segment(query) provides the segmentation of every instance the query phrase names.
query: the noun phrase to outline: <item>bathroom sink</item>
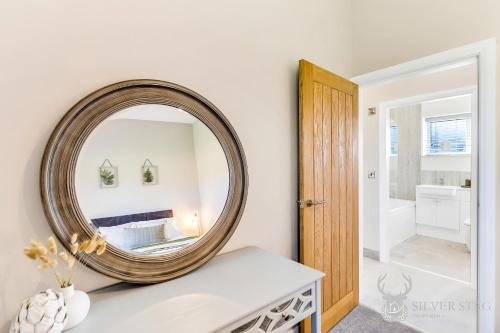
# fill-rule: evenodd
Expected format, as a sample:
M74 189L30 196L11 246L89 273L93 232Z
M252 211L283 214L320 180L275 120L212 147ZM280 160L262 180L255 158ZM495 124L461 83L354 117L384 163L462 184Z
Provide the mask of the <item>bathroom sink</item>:
M419 194L423 195L442 196L446 196L453 197L457 195L457 191L458 187L456 186L431 185L417 185L416 187Z

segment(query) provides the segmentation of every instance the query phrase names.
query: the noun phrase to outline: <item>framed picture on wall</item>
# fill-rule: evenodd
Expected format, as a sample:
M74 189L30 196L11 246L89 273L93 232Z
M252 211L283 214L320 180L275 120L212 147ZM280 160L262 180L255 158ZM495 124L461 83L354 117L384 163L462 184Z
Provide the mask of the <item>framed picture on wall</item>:
M118 169L117 167L112 165L108 158L103 163L99 168L99 173L100 187L103 188L114 188L118 186Z
M153 165L149 159L146 159L142 168L142 175L143 185L154 185L158 184L159 180L158 170L158 166Z

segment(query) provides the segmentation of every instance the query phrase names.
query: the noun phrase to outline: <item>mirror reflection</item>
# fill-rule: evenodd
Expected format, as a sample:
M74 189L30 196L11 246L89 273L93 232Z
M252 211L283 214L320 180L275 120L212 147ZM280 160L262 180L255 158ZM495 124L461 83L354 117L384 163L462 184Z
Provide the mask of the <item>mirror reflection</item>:
M75 174L75 186L78 203L87 221L107 237L109 243L121 249L144 255L157 255L169 253L183 248L197 241L215 224L223 209L228 195L229 173L226 157L218 140L206 125L188 112L165 105L147 104L128 108L114 114L100 124L90 135L83 146L77 162Z

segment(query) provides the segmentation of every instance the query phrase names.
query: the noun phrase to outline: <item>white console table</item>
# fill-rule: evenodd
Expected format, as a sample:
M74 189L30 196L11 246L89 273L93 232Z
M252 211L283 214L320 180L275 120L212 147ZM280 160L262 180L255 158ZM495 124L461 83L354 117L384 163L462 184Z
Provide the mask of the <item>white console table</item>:
M140 286L121 284L90 293L91 303L90 313L84 322L68 332L75 333L101 332L112 333L160 332L165 333L204 333L213 332L236 333L277 333L286 331L307 317L312 316L312 332L321 333L321 292L320 283L323 273L302 265L286 258L276 256L258 248L248 247L218 256L196 271L177 279L156 285Z

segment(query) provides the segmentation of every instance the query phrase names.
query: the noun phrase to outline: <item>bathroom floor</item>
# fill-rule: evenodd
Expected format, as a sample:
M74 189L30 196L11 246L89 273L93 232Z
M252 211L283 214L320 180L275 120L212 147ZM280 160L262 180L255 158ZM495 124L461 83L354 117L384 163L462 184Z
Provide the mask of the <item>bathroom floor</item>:
M381 263L375 260L365 257L363 262L362 285L360 303L382 314L383 308L393 297L385 298L379 288L392 295L397 295L405 290L405 281L402 274L409 276L412 282L407 296L403 301L407 311L407 316L402 319L396 319L404 324L427 333L445 333L449 332L476 333L476 290L471 288L469 284L434 274L427 273L423 270L406 267L392 263ZM386 278L378 284L379 278L383 278L387 274Z
M397 245L391 249L390 258L392 263L409 266L428 271L466 282L471 282L471 254L467 249L466 245L449 241L422 236L416 235Z

